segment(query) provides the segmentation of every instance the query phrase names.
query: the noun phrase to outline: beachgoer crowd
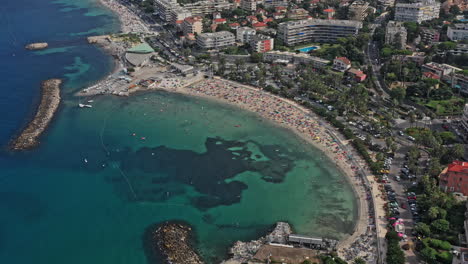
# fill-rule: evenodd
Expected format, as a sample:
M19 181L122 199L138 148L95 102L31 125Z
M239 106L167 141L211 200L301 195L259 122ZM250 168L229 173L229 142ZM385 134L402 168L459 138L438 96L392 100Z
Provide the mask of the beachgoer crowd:
M100 0L101 3L112 11L118 14L119 19L121 23L121 29L123 33L149 33L150 31L143 21L135 14L125 6L121 4L118 0Z

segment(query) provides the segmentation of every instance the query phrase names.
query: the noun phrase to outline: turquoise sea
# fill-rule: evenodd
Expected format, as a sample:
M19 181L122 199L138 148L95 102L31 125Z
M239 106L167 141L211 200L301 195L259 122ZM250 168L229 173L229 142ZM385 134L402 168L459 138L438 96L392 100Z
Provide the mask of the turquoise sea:
M161 92L143 93L129 98L105 97L94 98L93 108L81 109L77 107L80 99L72 96L75 91L105 76L113 67L111 59L96 48L85 43L84 36L117 31L119 23L114 16L91 0L65 1L33 0L8 0L0 9L0 30L7 33L0 37L0 74L5 79L1 86L0 109L3 113L0 125L0 143L3 147L0 157L0 262L5 263L69 263L132 264L147 263L142 237L146 226L168 220L184 220L193 225L197 240L196 247L208 263L215 263L224 258L229 246L237 240L250 240L262 235L277 221L289 221L298 233L339 238L352 231L357 213L352 189L341 174L324 155L288 131L247 112L209 100ZM54 77L65 78L63 105L37 149L21 153L10 153L6 147L10 138L24 126L37 104L40 80ZM25 51L23 45L34 41L49 41L52 48L37 52Z

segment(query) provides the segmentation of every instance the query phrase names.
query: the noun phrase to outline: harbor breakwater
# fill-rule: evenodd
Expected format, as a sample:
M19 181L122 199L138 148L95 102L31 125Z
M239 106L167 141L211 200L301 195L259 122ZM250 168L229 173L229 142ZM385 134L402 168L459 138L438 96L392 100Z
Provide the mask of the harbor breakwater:
M170 222L166 222L162 224L156 224L151 226L146 229L143 240L145 251L149 264L154 264L158 263L158 257L163 257L166 263L179 264L202 264L204 263L198 254L193 250L192 243L193 238L192 234L193 230L188 223L177 221L172 221Z
M11 149L16 150L23 150L35 147L39 142L39 138L45 130L52 119L59 106L61 100L60 93L60 87L62 83L62 79L48 79L50 80L43 81L41 85L41 100L34 117L16 139L13 140L11 144Z

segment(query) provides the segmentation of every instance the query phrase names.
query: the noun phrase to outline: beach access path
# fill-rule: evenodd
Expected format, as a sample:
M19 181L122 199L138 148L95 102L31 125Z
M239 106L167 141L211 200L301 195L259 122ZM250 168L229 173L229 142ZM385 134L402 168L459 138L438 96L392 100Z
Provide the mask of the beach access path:
M353 234L343 239L339 244L339 254L346 259L353 259L358 256L365 257L372 263L376 262L375 234L373 230L375 214L373 212L374 205L372 201L376 198L373 194L376 189L368 185L366 177L372 176L362 161L358 159L358 155L348 143L339 133L335 133L336 129L326 122L322 121L315 113L292 101L274 95L257 88L218 78L202 80L194 84L186 86L167 86L158 88L168 91L220 100L256 113L274 122L279 125L293 130L299 136L319 149L332 160L343 173L352 185L358 200L358 220ZM379 224L377 224L377 232L379 232ZM364 178L360 173L364 173Z

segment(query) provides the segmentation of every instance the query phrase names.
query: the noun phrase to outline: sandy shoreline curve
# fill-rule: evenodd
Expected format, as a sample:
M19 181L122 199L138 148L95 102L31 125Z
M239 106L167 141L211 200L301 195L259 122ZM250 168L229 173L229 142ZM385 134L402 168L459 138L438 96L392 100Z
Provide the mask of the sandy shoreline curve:
M13 140L10 145L11 149L19 151L33 148L39 144L39 138L46 129L53 118L60 104L61 99L60 94L60 87L62 83L62 79L49 79L41 83L41 100L34 117L20 134L20 135Z
M346 248L355 241L357 237L365 233L369 224L368 217L367 191L361 178L357 173L358 169L348 159L348 154L358 158L357 153L349 153L348 150L353 152L352 147L344 149L338 145L337 141L347 144L338 134L329 130L333 129L324 121L314 113L293 101L280 97L264 91L258 88L252 87L224 79L206 79L194 84L180 87L167 87L155 89L170 92L193 96L202 97L239 107L245 110L256 113L278 125L293 131L298 136L318 149L328 157L345 176L345 178L352 187L357 201L358 216L355 225L353 234L340 240L337 248L342 249Z

